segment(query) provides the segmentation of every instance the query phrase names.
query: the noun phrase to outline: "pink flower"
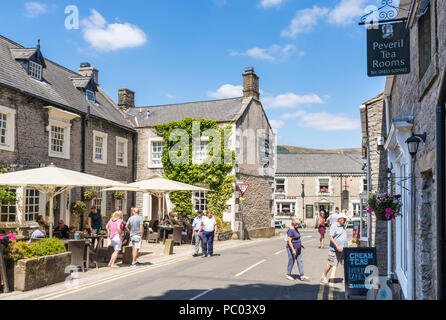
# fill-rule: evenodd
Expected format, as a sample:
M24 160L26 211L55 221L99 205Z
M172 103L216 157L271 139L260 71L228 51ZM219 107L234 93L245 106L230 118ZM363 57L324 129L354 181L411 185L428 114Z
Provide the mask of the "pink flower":
M2 236L0 236L0 240L4 240L4 237Z
M385 210L388 216L389 215L391 214L391 209L390 208L386 208L386 210Z
M11 240L15 240L17 237L13 234L11 233L6 236Z

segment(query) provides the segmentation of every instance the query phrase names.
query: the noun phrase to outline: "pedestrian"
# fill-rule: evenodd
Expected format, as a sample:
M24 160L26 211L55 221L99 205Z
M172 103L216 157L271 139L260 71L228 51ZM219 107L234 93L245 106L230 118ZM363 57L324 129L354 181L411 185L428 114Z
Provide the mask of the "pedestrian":
M96 206L92 206L91 209L91 211L88 216L88 227L91 231L92 234L99 234L99 232L102 228L102 218L100 213L97 209Z
M204 217L199 230L199 233L202 232L203 242L203 258L207 257L208 255L213 256L214 256L213 251L213 243L215 234L217 231L217 224L215 219L212 215L212 213L209 209L206 214L206 217Z
M324 240L326 227L325 222L325 211L323 208L320 212L320 215L318 219L318 232L320 233L320 237L319 244L318 248L324 248Z
M122 235L123 237L122 228L122 211L115 211L113 215L112 219L110 219L106 226L111 242L111 246L113 246L114 250L109 263L108 267L116 268L118 267L115 263L119 253L122 247Z
M142 242L142 236L144 233L144 222L143 218L139 214L139 209L135 207L133 210L133 214L127 222L126 229L130 234L130 240L132 244L132 263L131 267L136 267L141 265L137 260L137 256L141 248Z
M347 232L344 227L347 217L344 213L338 214L338 220L335 226L330 229L330 243L328 257L328 263L325 268L324 272L321 278L321 283L328 283L327 276L332 267L336 266L340 263L343 264L343 251L345 247L348 247ZM342 273L342 274L344 278L344 273Z
M335 209L335 213L331 214L329 217L329 224L330 228L337 225L338 218L339 212L340 214L339 207L336 207Z
M197 212L197 217L195 217L192 223L192 237L195 241L195 248L194 252L193 257L197 257L199 252L200 244L200 240L203 246L203 241L202 232L200 232L200 227L202 223L204 217L203 216L203 212L199 209Z
M304 275L304 270L302 258L302 250L304 247L301 240L301 236L297 228L300 226L300 219L292 219L291 225L287 233L288 239L287 244L288 260L288 264L286 278L289 280L295 280L291 275L292 269L296 260L300 275L299 278L302 281L309 280L309 278Z

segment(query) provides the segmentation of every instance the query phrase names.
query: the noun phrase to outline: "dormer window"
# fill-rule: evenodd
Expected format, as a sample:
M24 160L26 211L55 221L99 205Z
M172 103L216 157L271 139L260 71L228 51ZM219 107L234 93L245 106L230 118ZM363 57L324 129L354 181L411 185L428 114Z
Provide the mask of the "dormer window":
M33 78L40 81L42 80L42 65L39 64L32 61L29 61L29 75Z
M91 102L95 102L96 101L95 98L95 92L90 90L86 90L86 96L87 100Z

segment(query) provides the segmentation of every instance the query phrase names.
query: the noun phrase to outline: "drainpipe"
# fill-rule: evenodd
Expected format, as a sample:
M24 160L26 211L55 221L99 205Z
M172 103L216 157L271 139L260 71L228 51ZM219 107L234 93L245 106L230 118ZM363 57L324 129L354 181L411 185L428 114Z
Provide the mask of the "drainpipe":
M387 277L390 281L392 274L392 248L393 250L392 243L392 221L388 221L387 230L387 258L388 262L387 271ZM385 100L386 125L386 140L390 132L390 110L389 99L386 95ZM392 190L391 181L391 173L388 169L387 175L388 179L388 194L391 194ZM389 157L389 153L387 151L387 165L389 166L390 161Z
M445 252L446 248L445 231L445 213L446 209L445 202L445 142L445 113L446 91L446 67L443 67L442 81L439 88L440 89L438 99L436 105L436 145L437 155L436 153L437 167L436 177L437 185L437 210L436 214L437 228L437 248L436 252L437 256L437 300L445 300L446 278L444 274L446 269Z
M137 176L137 172L136 168L137 164L137 133L133 133L132 138L132 182L136 182ZM136 206L136 192L133 192L132 195L132 205L135 206Z
M372 190L371 187L371 168L370 149L370 141L368 137L367 142L367 190L368 188L367 192L368 196L369 196ZM371 236L371 232L370 234L371 228L371 222L372 220L370 215L368 215L368 220L367 227L368 231L367 246L369 246L370 248L371 242L370 243Z
M411 274L412 282L412 300L416 300L416 268L415 255L416 251L414 238L416 231L415 225L416 217L415 219L416 213L416 181L415 176L416 166L415 168L416 160L416 155L413 155L411 161L412 159L411 166L411 188L412 196L411 194L412 199L411 208L411 233L409 236L409 242L411 242L412 250L412 276Z
M86 135L87 119L90 113L90 108L89 106L87 107L88 113L82 115L81 132L81 172L85 174L86 168L86 164L85 160L86 154ZM83 230L84 226L84 216L85 215L81 214L80 219L80 230ZM84 191L84 187L81 187L81 201L85 202Z

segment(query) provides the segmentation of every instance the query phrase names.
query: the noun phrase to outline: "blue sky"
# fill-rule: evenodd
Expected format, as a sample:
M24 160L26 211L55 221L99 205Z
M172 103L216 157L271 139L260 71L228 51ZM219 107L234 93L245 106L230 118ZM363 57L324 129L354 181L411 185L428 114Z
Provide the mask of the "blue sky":
M385 77L368 78L366 70L366 30L356 24L368 5L380 5L381 1L373 0L147 0L122 1L76 0L69 1L41 0L33 1L3 0L0 15L0 33L26 47L33 47L40 37L43 56L76 71L81 62L89 62L99 70L99 81L102 88L116 101L119 88L125 87L136 91L136 105L141 106L175 103L240 96L244 68L251 65L260 77L261 97L269 118L278 131L280 144L295 145L313 148L339 148L360 147L361 140L359 106L365 101L379 94L384 88ZM72 12L64 13L69 4L79 9L79 29L66 29L65 20Z

